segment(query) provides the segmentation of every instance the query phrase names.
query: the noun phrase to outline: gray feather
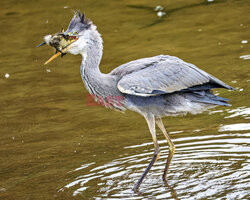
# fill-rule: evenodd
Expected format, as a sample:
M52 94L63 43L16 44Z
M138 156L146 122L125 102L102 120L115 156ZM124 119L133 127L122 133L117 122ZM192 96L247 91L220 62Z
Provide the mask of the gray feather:
M229 89L233 89L221 81L202 70L191 64L187 63L180 59L172 56L162 55L158 56L136 60L120 66L110 73L114 75L119 75L120 79L117 85L118 89L123 93L135 95L140 96L152 96L165 93L171 93L188 89L197 86L201 86L205 84L211 84L210 88L223 87Z

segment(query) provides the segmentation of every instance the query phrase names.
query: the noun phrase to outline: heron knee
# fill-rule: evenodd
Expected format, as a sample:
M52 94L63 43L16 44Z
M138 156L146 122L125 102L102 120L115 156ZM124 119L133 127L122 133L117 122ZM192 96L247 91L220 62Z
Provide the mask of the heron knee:
M173 142L171 144L170 142L169 149L169 150L171 153L173 155L175 151L175 146Z
M154 152L154 153L156 156L156 160L155 160L156 162L159 158L161 153L160 150L160 149L159 150Z

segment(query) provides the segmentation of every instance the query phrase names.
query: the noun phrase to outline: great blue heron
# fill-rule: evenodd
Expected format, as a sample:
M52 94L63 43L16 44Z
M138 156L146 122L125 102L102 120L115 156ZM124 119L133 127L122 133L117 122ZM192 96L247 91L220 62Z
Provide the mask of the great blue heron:
M193 65L173 56L165 55L160 55L152 57L135 60L122 65L116 68L107 74L101 73L99 67L103 51L103 41L95 26L90 20L86 20L80 11L75 13L66 31L51 35L45 36L44 42L53 46L60 51L51 58L47 63L62 53L82 54L82 61L80 71L83 82L86 88L93 96L97 100L101 98L105 106L115 110L124 111L127 109L134 111L140 114L145 118L152 136L155 150L151 161L138 181L133 188L134 192L138 189L144 178L154 163L160 157L160 149L157 141L155 125L156 123L166 138L169 146L169 154L166 163L163 175L163 180L166 181L166 177L175 149L174 145L165 129L161 118L165 116L171 116L182 115L187 113L196 114L219 105L224 106L229 106L227 99L214 95L211 89L216 88L225 88L231 90L234 89L211 75Z

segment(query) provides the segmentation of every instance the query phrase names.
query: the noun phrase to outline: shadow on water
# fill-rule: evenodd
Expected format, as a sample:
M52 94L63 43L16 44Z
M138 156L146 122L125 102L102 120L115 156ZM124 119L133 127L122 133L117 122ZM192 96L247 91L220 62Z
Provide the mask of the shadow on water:
M205 6L215 4L221 3L225 3L226 1L227 0L223 0L209 1L206 0L200 3L193 4L177 7L179 8L167 9L163 7L163 9L161 11L166 13L166 15L164 15L153 22L144 26L140 27L143 28L147 28L158 24L165 21L165 18L169 17L172 13L173 13L187 9L193 8L201 6ZM127 7L138 9L141 9L149 11L152 13L156 12L155 11L155 7L148 6L142 5L127 5Z

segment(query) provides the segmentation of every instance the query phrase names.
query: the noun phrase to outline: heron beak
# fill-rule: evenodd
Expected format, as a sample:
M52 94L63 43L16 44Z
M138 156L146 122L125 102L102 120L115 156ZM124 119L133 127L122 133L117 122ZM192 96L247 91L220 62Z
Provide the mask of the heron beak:
M58 52L55 54L48 60L43 64L45 65L47 64L56 58L63 53L67 53L65 52L74 46L70 45L73 43L72 41L72 43L63 49L62 50L61 52Z
M43 64L46 65L50 62L56 58L60 55L67 52L67 51L73 47L72 43L73 43L79 38L77 37L71 37L70 43L59 52L58 52L55 54L48 60Z

